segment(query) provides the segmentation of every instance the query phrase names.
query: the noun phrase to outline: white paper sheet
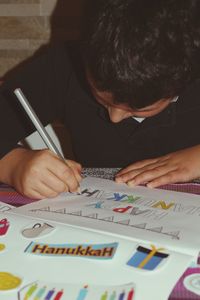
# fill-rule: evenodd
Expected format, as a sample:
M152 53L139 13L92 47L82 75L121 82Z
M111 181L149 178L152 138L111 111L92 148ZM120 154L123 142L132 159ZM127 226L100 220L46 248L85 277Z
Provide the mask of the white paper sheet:
M81 195L77 195L65 193L54 199L48 199L40 201L12 210L14 213L32 216L49 220L53 220L61 223L68 224L78 227L84 227L97 232L102 232L113 235L123 237L140 242L145 241L150 242L159 243L175 251L179 251L197 257L200 247L200 196L183 193L154 189L150 189L143 187L130 188L123 184L117 184L109 180L97 179L88 177L83 180L81 184Z
M5 212L15 207L13 206L0 201L0 212Z

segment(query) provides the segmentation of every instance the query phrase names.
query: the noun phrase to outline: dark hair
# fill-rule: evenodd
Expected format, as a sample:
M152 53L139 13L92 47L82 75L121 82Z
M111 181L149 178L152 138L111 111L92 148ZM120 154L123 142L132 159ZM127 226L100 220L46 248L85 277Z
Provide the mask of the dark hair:
M188 84L199 77L200 63L200 0L91 0L90 3L90 14L85 39L85 45L83 53L85 63L98 89L104 91L112 92L116 103L127 103L132 107L142 108L151 104L162 98L167 98L179 95Z

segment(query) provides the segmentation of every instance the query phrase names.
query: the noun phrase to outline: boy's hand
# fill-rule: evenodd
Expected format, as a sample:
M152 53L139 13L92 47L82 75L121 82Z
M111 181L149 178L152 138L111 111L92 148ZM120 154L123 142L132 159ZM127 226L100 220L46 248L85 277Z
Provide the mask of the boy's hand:
M145 185L152 188L171 183L183 182L187 182L200 177L200 145L178 151L158 158L141 161L133 164L119 171L114 180L119 183L126 183L130 186L135 186L141 184L147 184Z
M48 197L54 197L63 192L77 192L81 178L81 165L71 160L66 160L67 164L49 150L37 150L39 151L23 149L18 148L12 151L3 158L0 163L0 170L4 171L3 179L2 181L11 185L19 192L24 195L34 199L40 199Z

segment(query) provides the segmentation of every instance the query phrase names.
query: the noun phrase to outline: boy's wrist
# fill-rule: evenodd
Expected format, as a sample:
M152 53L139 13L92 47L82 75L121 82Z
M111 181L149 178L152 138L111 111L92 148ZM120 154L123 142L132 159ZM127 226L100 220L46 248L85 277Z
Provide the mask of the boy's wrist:
M12 180L13 176L24 156L29 150L20 145L18 145L20 146L13 149L2 158L1 157L0 164L0 182L12 185Z

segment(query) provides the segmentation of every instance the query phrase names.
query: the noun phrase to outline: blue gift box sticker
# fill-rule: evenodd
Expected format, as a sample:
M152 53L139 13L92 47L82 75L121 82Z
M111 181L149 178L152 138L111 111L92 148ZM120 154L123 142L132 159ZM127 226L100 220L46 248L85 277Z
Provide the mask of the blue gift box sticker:
M164 248L157 248L153 245L151 245L151 249L142 246L138 246L135 253L134 254L129 260L127 263L127 265L141 269L149 270L153 270L157 268L160 263L169 256L169 254L161 252L162 250L163 252Z

